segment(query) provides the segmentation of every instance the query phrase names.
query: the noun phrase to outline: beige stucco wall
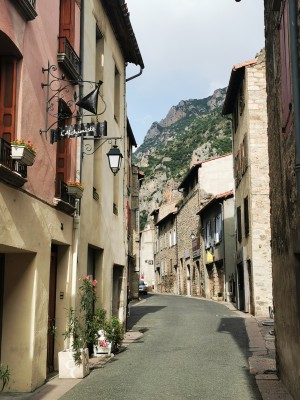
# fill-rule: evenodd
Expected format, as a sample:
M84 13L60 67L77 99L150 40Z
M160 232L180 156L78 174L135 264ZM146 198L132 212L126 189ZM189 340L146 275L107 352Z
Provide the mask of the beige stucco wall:
M224 193L233 189L233 161L232 154L229 155L218 157L214 159L208 160L202 163L201 168L199 168L198 173L199 185L200 189L207 193L215 194Z
M122 298L120 304L118 315L123 322L125 318L127 265L126 254L127 243L125 233L126 233L124 180L126 163L123 161L121 169L115 177L110 170L106 154L112 145L100 141L94 145L101 147L92 155L84 155L82 162L82 181L85 187L84 195L81 202L80 231L78 254L78 278L86 273L87 252L89 246L102 253L102 258L99 262L99 266L96 270L98 306L106 309L108 314L112 314L113 290L113 265L123 266ZM106 105L106 110L99 118L100 122L106 120L108 125L108 137L123 137L117 144L125 158L126 154L125 148L125 117L124 88L125 83L124 68L124 60L112 30L100 2L85 1L85 36L84 40L85 54L83 62L84 79L96 81L102 79L104 83L101 89ZM115 64L121 76L120 108L120 118L118 122L114 119L114 98ZM96 51L96 21L104 36L103 41L104 56ZM113 214L113 204L117 200L118 215ZM93 187L95 187L99 196L98 200L93 199ZM103 76L98 76L100 70L96 66L97 62L101 63ZM105 108L99 98L99 111ZM114 195L117 191L118 195Z
M49 272L51 244L55 243L64 247L66 256L58 265L59 276L57 282L57 292L62 291L67 294L70 289L69 284L70 280L69 259L71 255L71 251L73 228L73 218L51 207L22 191L18 191L0 183L0 207L2 211L0 215L0 252L5 254L4 292L3 307L3 318L1 352L1 362L9 366L11 373L11 379L6 390L21 391L32 391L44 382L46 374L46 360L48 317L49 281ZM57 302L57 316L62 315L68 304L66 300Z
M155 268L154 259L154 240L155 228L148 226L140 233L140 275L143 274L144 276L144 280L148 283L148 287L154 285L155 279L154 266ZM148 262L152 260L152 264Z

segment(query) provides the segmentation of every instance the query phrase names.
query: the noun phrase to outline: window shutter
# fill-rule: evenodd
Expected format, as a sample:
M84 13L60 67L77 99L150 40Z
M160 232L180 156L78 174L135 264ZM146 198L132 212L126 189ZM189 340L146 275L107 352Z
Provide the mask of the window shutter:
M15 116L16 94L16 67L17 63L15 57L1 57L0 60L0 137L10 142L15 139Z
M60 28L59 35L67 37L67 38L72 46L74 47L75 37L75 0L60 0Z
M289 24L289 18L288 1L284 1L280 24L280 46L281 68L281 82L282 104L282 132L289 132L291 121L292 100L291 77L290 52Z

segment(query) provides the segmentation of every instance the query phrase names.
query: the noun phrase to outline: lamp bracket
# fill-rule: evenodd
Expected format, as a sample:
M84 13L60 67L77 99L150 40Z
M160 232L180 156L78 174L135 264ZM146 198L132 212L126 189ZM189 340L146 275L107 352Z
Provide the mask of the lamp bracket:
M82 155L93 155L103 144L107 142L111 144L112 144L113 141L115 141L115 145L117 140L121 140L124 138L120 137L102 137L95 139L97 142L101 142L97 145L98 146L92 145L92 143L83 143L84 151L82 151ZM83 140L90 140L94 138L84 137Z
M70 80L66 79L64 73L60 77L56 75L57 67L56 65L52 65L48 62L48 68L42 68L42 74L46 73L46 82L41 82L41 87L46 89L45 116L45 125L44 129L40 129L40 134L44 133L46 134L54 126L60 127L61 125L65 125L66 121L71 122L75 119L77 123L82 121L86 117L96 117L96 121L98 122L98 116L103 114L106 110L106 104L100 91L100 87L103 82L98 80L98 82L85 80ZM76 87L83 89L87 85L94 90L86 96L80 99L76 91ZM83 105L85 99L90 96L91 97L92 107ZM100 112L98 114L98 97L100 97L102 104ZM89 111L85 113L83 110Z

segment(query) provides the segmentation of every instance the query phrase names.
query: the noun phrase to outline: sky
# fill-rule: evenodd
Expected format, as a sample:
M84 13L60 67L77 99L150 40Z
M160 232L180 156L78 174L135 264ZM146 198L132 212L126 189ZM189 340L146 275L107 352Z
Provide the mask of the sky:
M158 122L166 116L170 108L178 104L181 100L196 99L201 99L212 95L215 89L227 87L233 65L254 58L264 46L263 0L242 0L238 2L230 0L126 0L132 25L145 66L142 75L127 82L127 110L129 119L137 144L140 145L153 122ZM127 78L139 73L139 67L130 63L126 70Z

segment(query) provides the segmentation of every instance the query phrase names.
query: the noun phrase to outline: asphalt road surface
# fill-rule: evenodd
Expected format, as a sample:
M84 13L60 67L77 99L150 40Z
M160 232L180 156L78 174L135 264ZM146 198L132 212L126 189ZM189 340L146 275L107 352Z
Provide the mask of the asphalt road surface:
M116 400L161 400L170 399L183 400L187 399L202 400L240 400L261 399L254 377L249 373L247 358L248 339L243 318L237 317L235 313L223 305L215 302L179 296L157 295L147 295L144 300L130 308L130 315L127 329L144 332L142 338L129 346L127 350L117 355L101 369L96 369L60 399L65 400L83 400L87 399Z

